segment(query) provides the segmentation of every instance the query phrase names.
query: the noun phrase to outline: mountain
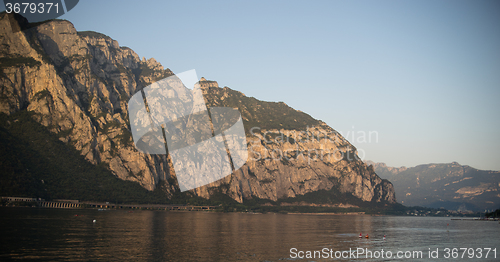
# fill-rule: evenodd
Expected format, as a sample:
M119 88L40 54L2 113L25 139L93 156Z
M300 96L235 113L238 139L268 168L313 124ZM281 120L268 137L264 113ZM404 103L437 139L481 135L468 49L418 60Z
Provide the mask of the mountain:
M166 202L181 195L169 155L148 155L140 152L133 146L127 108L130 97L148 85L174 74L152 58L143 60L129 48L119 46L118 42L105 35L95 32L77 32L69 21L55 20L30 25L22 16L2 13L0 17L0 97L1 131L7 139L3 141L2 155L10 155L8 160L0 162L5 182L8 172L11 178L22 172L27 181L18 181L25 195L31 192L52 192L62 198L78 198L77 194L55 192L55 187L48 188L43 177L64 186L52 173L57 168L52 165L45 166L42 162L63 163L65 169L57 171L61 179L71 179L70 172L84 176L86 181L93 178L81 173L81 162L72 155L66 161L60 151L77 152L82 159L94 166L100 166L101 180L108 180L110 175L123 181L132 181L152 192L160 191L155 199L164 197ZM189 191L187 195L209 199L222 196L241 202L253 199L273 201L301 196L311 202L311 195L321 194L321 204L341 206L352 199L368 203L396 203L392 183L378 177L373 169L357 158L356 148L328 125L288 106L284 103L266 102L258 100L226 87L220 88L217 82L202 78L199 83L208 107L220 106L236 108L241 112L247 137L249 158L246 164L231 175L208 185ZM45 135L34 140L27 135L32 129L38 130ZM105 185L91 181L95 186L85 192L100 191ZM54 150L45 152L39 143L47 143ZM24 153L27 149L37 152L39 156ZM16 193L4 186L2 192ZM24 135L23 127L31 130ZM80 165L72 167L67 161ZM25 166L35 166L28 171ZM24 182L31 186L24 187Z
M423 206L435 208L443 207L450 210L461 210L484 211L485 209L494 210L500 207L500 171L491 171L479 170L466 165L461 165L455 162L446 164L427 164L409 168L403 167L398 168L390 167L383 163L375 163L368 160L366 163L374 167L375 172L381 177L387 179L393 183L399 201L403 204L409 206Z

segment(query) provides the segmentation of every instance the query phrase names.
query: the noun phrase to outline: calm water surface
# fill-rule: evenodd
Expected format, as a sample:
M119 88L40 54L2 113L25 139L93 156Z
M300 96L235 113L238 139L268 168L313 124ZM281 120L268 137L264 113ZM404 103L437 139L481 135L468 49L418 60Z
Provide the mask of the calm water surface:
M458 221L447 218L340 215L301 215L188 212L140 211L129 212L118 210L101 211L84 209L0 208L0 261L212 261L329 261L333 260L356 261L500 261L500 223L491 221ZM392 252L393 258L366 259L362 254L357 258L337 259L325 258L297 259L291 251L292 247L296 249L297 256L299 251L321 251L324 247L334 252L360 248L380 254L382 250ZM488 258L484 259L485 249L481 259L469 259L466 252L463 259L461 250L457 259L445 258L444 248L497 248L496 255L491 251ZM397 251L422 251L423 259L396 259ZM438 250L439 259L429 258L429 250ZM360 232L371 237L359 239Z

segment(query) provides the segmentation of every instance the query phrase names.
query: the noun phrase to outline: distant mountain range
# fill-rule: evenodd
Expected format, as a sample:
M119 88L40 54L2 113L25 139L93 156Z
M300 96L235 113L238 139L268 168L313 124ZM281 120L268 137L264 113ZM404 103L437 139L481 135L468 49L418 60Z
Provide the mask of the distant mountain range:
M397 198L399 202L407 206L423 206L437 208L442 207L451 210L464 210L483 211L486 209L492 210L500 208L500 171L493 171L479 170L466 165L461 165L455 162L446 164L426 164L408 168L406 167L389 167L383 163L375 163L371 161L366 161L365 163L373 166L375 171L379 176L392 182L395 188Z
M119 46L118 42L103 34L89 31L78 33L69 21L55 20L32 24L19 15L0 13L0 134L0 183L0 195L129 202L168 202L175 198L194 197L206 199L221 198L239 202L263 200L268 202L298 197L304 201L333 206L358 205L358 203L395 204L393 185L376 175L373 169L357 158L356 148L332 128L320 121L283 103L261 101L226 87L220 88L217 82L202 78L199 83L208 107L224 107L237 108L241 115L247 135L249 159L245 165L231 175L205 186L181 193L169 155L150 155L139 152L133 145L128 116L128 102L130 97L149 85L174 74L152 58L142 59L130 48ZM321 199L310 195L319 194Z

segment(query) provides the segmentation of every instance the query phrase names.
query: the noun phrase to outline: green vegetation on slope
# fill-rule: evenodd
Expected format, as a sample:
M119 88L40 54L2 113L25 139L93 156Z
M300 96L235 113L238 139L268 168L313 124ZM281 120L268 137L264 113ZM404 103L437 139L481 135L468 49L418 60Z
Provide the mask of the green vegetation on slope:
M15 67L20 67L24 66L29 67L40 66L41 64L42 63L38 61L31 57L12 56L10 57L0 57L0 71L4 69L2 68Z
M205 95L208 107L225 107L236 108L240 111L244 123L245 131L249 134L251 127L257 127L264 129L276 129L299 130L306 130L306 127L319 126L320 122L304 112L298 111L281 102L271 102L261 101L255 98L245 96L239 92L226 87L224 88L210 88ZM221 94L226 93L226 95Z
M494 212L487 213L486 212L485 217L497 218L500 218L500 209L496 209Z
M78 31L77 34L81 37L87 37L98 38L102 38L112 40L111 37L108 36L104 34L98 32L92 31Z
M72 147L65 144L59 140L57 135L49 132L46 127L39 124L32 119L33 113L24 110L9 116L0 113L0 196L39 197L47 200L56 199L77 199L83 201L108 201L118 203L161 203L166 204L170 203L187 204L208 204L207 200L198 197L194 197L189 193L176 192L172 199L168 201L161 184L152 192L145 189L137 183L120 179L113 175L104 164L93 165L87 161Z

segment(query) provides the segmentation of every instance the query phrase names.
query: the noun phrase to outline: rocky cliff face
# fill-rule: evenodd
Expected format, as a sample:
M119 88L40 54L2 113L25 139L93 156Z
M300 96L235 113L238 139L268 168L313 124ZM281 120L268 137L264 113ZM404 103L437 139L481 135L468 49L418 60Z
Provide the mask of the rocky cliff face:
M166 70L153 59L141 61L136 53L128 48L119 46L117 42L104 35L92 32L77 33L72 24L66 21L52 21L14 33L9 23L16 23L25 28L29 26L22 17L4 14L0 19L0 39L2 47L2 77L0 78L1 94L0 112L9 114L21 110L35 111L37 120L51 131L63 134L62 140L80 151L85 158L92 163L97 164L102 162L107 163L114 174L123 179L135 181L152 190L160 179L165 179L169 169L164 157L141 154L133 148L127 124L127 102L129 97L138 90L156 79L171 75L170 70Z
M364 162L368 165L372 165L379 176L384 178L390 180L395 176L402 172L406 171L408 168L404 166L400 167L392 167L388 166L384 163L376 163L372 161L368 160Z
M237 108L241 112L247 135L249 158L245 166L231 176L216 182L212 185L222 189L224 193L240 201L247 198L255 197L274 200L281 198L293 197L320 190L333 190L351 194L365 201L386 201L391 203L395 202L394 190L391 183L378 177L373 170L357 158L356 149L344 138L340 134L324 123L314 119L302 112L294 110L283 103L276 103L260 102L241 93L227 88L209 87L201 83L208 107L219 106ZM201 188L196 190L198 194L204 196L208 195L207 188Z
M162 181L166 192L171 194L178 189L170 160L164 155L149 155L138 152L132 143L127 114L127 103L131 95L155 81L173 75L169 69L165 69L153 59L142 59L128 47L120 47L116 41L104 35L94 32L77 32L70 22L57 20L31 26L21 17L3 13L0 17L0 113L10 114L22 110L35 112L35 119L54 133L58 133L62 141L78 150L92 164L105 163L118 178L137 182L151 191ZM221 192L238 201L255 197L272 200L299 195L319 190L332 190L351 194L365 201L395 203L394 190L391 183L378 177L372 169L356 158L356 150L349 142L327 125L301 112L291 109L283 103L271 103L259 101L227 88L219 88L217 82L202 79L200 83L208 106L227 106L240 109L248 137L249 159L243 167L230 176L209 185L193 190L194 194L208 198L215 192ZM11 22L25 30L12 31Z
M484 211L484 209L495 209L499 207L500 203L500 172L480 170L454 162L445 164L426 164L408 168L404 167L398 168L388 167L383 163L377 163L369 162L380 176L391 181L394 184L399 201L405 205L416 206L426 206L436 208L443 207L450 210L465 209L480 211Z

